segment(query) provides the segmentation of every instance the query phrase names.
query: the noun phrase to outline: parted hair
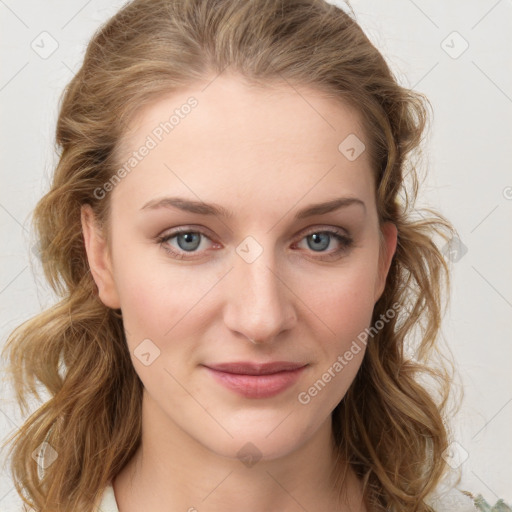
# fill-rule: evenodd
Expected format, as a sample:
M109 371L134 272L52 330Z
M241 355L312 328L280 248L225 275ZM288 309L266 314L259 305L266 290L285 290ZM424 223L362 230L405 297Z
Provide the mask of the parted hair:
M438 346L441 323L450 290L450 271L439 242L449 242L456 230L444 216L432 209L415 207L420 181L421 143L428 128L430 104L425 96L400 84L388 64L358 24L353 13L322 0L134 0L127 3L94 34L87 47L81 67L65 89L60 101L56 133L58 160L49 190L35 207L33 218L44 274L58 298L55 304L22 324L11 333L3 350L18 405L27 418L3 446L10 444L10 468L17 491L29 507L43 512L93 512L105 487L133 456L141 441L142 383L133 366L126 342L121 313L102 304L86 258L80 215L81 204L90 204L101 224L108 225L110 197L98 198L94 191L105 184L120 166L117 151L131 119L144 104L228 70L247 83L264 87L273 83L306 86L354 107L363 121L374 176L379 223L390 221L397 226L398 240L383 293L374 307L372 325L398 303L399 309L368 342L362 364L348 391L331 415L339 461L334 477L339 490L343 483L342 461L348 461L364 485L364 500L369 511L430 511L427 499L448 469L442 456L450 436L446 420L453 368ZM42 471L32 454L42 446L51 447L59 457ZM51 397L28 415L28 395L41 399L37 387L43 385Z

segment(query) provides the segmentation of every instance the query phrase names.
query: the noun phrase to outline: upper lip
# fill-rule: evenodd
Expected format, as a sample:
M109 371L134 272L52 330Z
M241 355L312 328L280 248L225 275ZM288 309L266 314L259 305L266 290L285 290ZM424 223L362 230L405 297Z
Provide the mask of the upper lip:
M206 365L208 368L228 373L246 375L265 375L272 374L284 371L292 371L307 365L304 363L299 363L283 361L276 361L274 362L264 363L242 362L229 362L210 365Z

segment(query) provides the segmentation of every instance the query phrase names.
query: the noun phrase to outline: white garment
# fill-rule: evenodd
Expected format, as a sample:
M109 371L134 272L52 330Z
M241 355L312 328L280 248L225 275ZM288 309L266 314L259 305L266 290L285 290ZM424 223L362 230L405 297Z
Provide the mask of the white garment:
M429 503L436 511L443 512L475 512L478 510L472 499L455 489L453 489L448 492L442 494L442 495L430 500ZM105 488L103 496L97 512L119 512L112 485L110 484Z
M115 497L113 488L110 483L105 489L97 512L119 512L119 511Z

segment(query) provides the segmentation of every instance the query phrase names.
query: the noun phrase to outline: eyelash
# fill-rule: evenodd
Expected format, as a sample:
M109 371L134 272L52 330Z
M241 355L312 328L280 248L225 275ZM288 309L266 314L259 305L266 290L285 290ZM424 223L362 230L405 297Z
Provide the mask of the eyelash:
M341 244L340 248L321 257L316 257L314 258L323 261L331 261L341 254L347 251L353 246L353 239L342 232L341 230L330 228L321 230L317 229L306 233L299 239L297 243L309 236L315 234L322 234L327 233L331 235ZM211 238L203 231L199 230L192 230L188 227L181 227L176 229L172 232L156 238L157 243L169 254L174 258L188 260L195 259L194 257L190 258L186 254L194 254L194 252L179 252L167 244L168 241L180 234L187 233L199 234L209 239ZM322 254L321 252L317 254Z

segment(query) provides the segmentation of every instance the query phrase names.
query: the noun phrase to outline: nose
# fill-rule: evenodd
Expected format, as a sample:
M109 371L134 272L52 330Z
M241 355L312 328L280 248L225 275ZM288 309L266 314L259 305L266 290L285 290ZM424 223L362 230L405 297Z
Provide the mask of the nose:
M228 287L226 291L228 299L226 303L224 314L224 322L231 331L238 333L241 339L250 339L256 344L270 344L281 332L292 329L297 319L294 296L282 273L276 266L272 251L265 249L255 261L247 260L235 253L234 269L230 272Z

